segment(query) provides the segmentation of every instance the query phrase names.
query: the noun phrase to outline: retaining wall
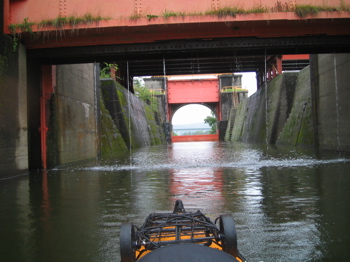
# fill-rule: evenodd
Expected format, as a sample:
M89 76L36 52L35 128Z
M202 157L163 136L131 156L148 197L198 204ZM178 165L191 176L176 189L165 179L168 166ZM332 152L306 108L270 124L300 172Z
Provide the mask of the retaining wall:
M315 118L315 126L317 134L319 148L323 149L350 152L350 119L349 115L350 109L350 90L349 86L350 68L350 54L331 54L327 55L319 55L313 58L311 66L314 65L318 70L313 70L311 76L317 83L319 88L317 90L314 94L316 102L315 107L316 111Z
M101 93L107 109L112 118L114 123L128 148L135 148L143 146L157 145L166 143L163 128L160 121L149 106L122 86L112 80L101 80ZM103 148L106 145L102 145Z
M236 141L254 143L263 143L294 146L314 147L324 150L350 152L350 119L349 115L350 109L350 90L348 85L350 72L350 54L324 54L320 55L311 55L310 66L297 73L284 73L271 81L267 86L267 91L264 86L252 96L242 102L238 108L233 127L231 141ZM226 132L226 139L230 137L230 128Z
M0 122L0 179L28 172L28 142L27 109L27 86L26 53L25 49L21 44L14 50L14 44L11 38L5 35L0 34Z
M99 89L97 85L99 79L97 79L95 64L78 64L74 65L61 65L57 66L57 84L53 98L53 103L50 110L53 119L50 123L49 129L48 150L48 166L53 167L59 165L80 161L97 157L99 152L99 127L97 109L99 105L98 93Z
M297 73L284 73L272 80L268 85L266 90L266 86L263 87L250 97L242 101L238 107L232 131L231 141L237 141L251 143L266 143L273 144L276 142L278 135L283 128L291 109L294 92L294 89L297 77ZM227 128L226 133L231 132ZM227 133L225 137L230 137Z
M298 75L293 100L292 109L288 117L287 121L279 135L279 136L276 142L277 145L308 146L314 146L314 130L312 118L312 107L310 85L310 67L305 67Z
M101 125L101 154L103 155L110 154L127 150L128 148L118 128L114 122L110 113L106 108L104 100L101 95L100 102Z

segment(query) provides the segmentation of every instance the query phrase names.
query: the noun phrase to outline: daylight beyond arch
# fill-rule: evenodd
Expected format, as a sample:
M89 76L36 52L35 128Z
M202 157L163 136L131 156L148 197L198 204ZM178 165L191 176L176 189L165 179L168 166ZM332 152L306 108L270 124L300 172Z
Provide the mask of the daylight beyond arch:
M172 119L172 124L175 125L189 124L196 123L204 123L204 119L208 116L210 116L212 111L207 106L196 104L190 104L182 107L176 111Z

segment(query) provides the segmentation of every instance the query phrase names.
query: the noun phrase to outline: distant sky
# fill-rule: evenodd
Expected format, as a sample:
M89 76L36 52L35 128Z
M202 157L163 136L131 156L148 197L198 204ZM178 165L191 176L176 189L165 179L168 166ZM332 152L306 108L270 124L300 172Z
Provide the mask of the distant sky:
M187 105L177 110L173 117L172 122L173 125L185 124L198 123L204 123L204 120L206 117L211 115L211 110L207 107L202 105L194 104L190 104L192 105Z
M211 115L211 110L205 106L196 104L192 104L183 107L176 111L172 120L172 124L175 125L185 124L198 123L204 123L204 120L206 117ZM256 85L257 87L255 73L239 73L243 75L242 80L242 88L248 89L248 96L249 96L256 92Z

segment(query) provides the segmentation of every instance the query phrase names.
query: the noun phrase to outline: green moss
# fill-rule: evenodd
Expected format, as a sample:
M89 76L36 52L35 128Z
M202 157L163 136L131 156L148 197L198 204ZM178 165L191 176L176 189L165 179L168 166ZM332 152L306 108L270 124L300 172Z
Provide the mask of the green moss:
M101 120L101 151L102 155L104 155L123 151L127 150L127 147L118 129L115 125L108 111L105 107L103 99L102 100L102 96L100 100Z
M152 142L152 145L157 145L162 144L161 135L159 131L159 127L156 122L155 119L154 111L153 110L149 105L145 105L145 112L147 120L147 122L150 128L150 134Z

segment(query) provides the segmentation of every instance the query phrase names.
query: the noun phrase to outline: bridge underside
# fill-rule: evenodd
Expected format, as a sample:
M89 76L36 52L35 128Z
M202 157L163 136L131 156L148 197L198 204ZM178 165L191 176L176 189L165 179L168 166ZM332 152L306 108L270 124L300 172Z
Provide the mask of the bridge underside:
M288 54L337 53L350 53L350 34L348 13L344 12L325 13L301 19L292 13L279 13L240 15L221 18L211 16L174 18L141 19L134 21L126 20L101 21L98 25L92 24L84 26L78 26L73 29L68 26L63 27L58 30L34 28L32 34L24 33L20 36L27 48L27 52L29 57L47 64L64 64L114 61L122 68L128 65L130 76L223 73L258 71L263 68L267 56ZM288 68L292 70L303 68L301 61L289 61Z
M161 42L140 44L131 44L96 46L72 47L28 50L28 54L29 58L36 59L48 64L62 64L113 61L118 63L121 68L128 64L130 76L157 75L205 74L208 73L224 73L258 71L263 68L267 56L286 54L338 53L350 53L350 36L306 36L304 37L272 38L258 38L254 37L246 38L230 38L207 40L177 40ZM297 70L304 67L303 61L293 60L286 64L290 70Z

